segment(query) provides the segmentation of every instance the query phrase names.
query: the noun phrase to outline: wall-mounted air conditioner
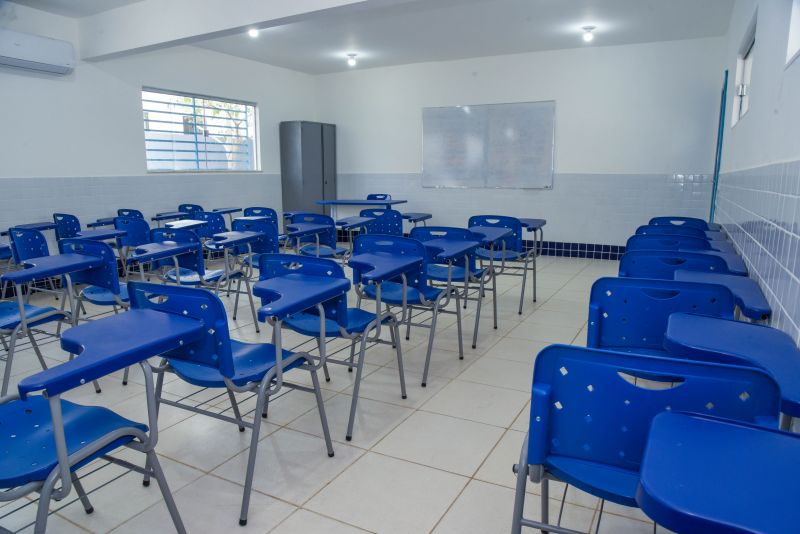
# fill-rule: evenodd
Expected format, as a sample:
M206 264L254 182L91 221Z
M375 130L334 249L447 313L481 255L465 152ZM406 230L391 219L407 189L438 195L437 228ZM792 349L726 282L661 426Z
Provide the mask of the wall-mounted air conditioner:
M64 75L73 71L75 64L75 56L73 46L69 42L0 28L0 65L14 67L36 71Z

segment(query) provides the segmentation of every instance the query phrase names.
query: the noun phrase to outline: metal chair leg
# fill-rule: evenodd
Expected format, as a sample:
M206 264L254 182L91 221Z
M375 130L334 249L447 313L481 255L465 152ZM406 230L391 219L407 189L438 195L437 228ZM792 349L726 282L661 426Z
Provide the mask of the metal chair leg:
M76 473L72 471L71 476L72 482L75 488L81 502L84 508L86 514L90 514L94 511L90 501L89 500L86 492Z
M334 452L330 435L329 427L320 385L316 369L311 369L311 377L322 427L328 455L330 457L334 457Z
M402 354L400 343L398 341L395 345L398 367L399 377L401 389L401 398L406 399L407 397ZM399 336L399 329L396 322L391 326L390 330L393 340L397 340Z
M367 340L366 334L362 334L360 342L360 346L358 358L356 376L353 389L353 396L351 402L350 414L349 419L346 437L346 441L351 441L355 417L360 385L363 374L364 357Z
M175 528L178 534L186 534L186 530L179 513L172 494L168 486L166 479L155 451L149 451L147 454L147 462L150 467L162 493L162 497L169 512Z

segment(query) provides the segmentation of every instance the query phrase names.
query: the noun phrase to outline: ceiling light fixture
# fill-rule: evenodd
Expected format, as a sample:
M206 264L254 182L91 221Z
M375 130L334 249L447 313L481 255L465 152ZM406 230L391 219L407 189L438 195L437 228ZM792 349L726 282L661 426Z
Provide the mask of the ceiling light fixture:
M254 28L252 28L247 31L248 35L252 38L257 38L259 35L259 30Z
M582 37L584 42L588 43L593 41L594 37L593 31L597 28L594 26L585 26L582 28L584 32Z
M348 54L347 55L347 62L348 66L352 67L356 66L357 62L356 58L358 54L352 53Z

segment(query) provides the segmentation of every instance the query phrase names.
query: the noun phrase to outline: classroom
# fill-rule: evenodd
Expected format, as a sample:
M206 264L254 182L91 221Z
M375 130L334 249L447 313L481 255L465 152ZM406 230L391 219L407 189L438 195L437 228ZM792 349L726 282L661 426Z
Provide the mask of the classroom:
M0 534L90 533L395 534L789 534L800 527L800 218L800 0L0 0L0 384Z

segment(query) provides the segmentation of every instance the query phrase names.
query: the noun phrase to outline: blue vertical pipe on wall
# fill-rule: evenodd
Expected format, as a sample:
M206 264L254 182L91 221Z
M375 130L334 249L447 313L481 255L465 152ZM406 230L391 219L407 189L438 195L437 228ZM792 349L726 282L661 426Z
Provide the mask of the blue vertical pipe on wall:
M710 210L709 221L714 223L716 198L720 171L724 131L727 94L729 71L725 69L724 74L724 81L721 96L718 130L713 177L713 181Z

